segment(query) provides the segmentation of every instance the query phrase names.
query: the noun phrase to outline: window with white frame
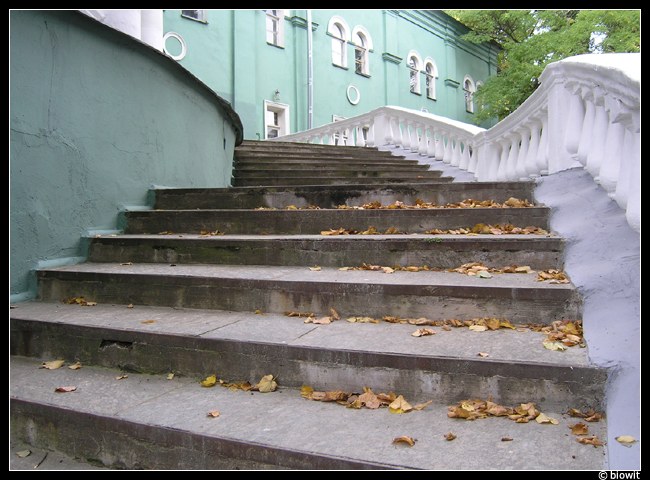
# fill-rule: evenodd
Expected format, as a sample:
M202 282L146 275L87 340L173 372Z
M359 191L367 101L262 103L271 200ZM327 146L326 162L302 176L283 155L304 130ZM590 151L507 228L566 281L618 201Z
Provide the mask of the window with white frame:
M289 134L289 105L265 100L264 105L265 139L275 138Z
M354 44L355 52L355 72L362 75L369 76L370 72L369 59L369 52L372 48L372 40L369 34L365 28L361 26L355 26L352 33L352 43Z
M438 76L438 72L436 64L429 57L425 61L425 88L427 97L430 99L436 100L436 80Z
M409 84L411 93L419 94L421 93L420 78L420 74L422 63L421 58L417 52L411 51L408 56L407 66L409 69Z
M334 141L334 145L346 145L347 143L348 136L347 135L347 129L344 134L343 132L342 139L341 137L338 133L334 133L333 136ZM332 121L334 122L338 122L346 119L348 117L345 117L333 114L332 117Z
M350 33L349 28L344 19L338 16L335 16L330 19L328 26L328 33L332 38L331 42L332 54L332 63L337 66L347 68L347 43L350 38Z
M474 99L473 97L476 89L475 84L472 78L468 75L466 75L463 82L463 86L465 101L465 105L466 111L470 113L474 113Z
M280 47L284 47L284 20L285 10L272 10L270 9L265 11L266 15L266 40L268 44Z
M207 16L205 10L181 10L181 16L187 18L197 21L205 23L207 23Z

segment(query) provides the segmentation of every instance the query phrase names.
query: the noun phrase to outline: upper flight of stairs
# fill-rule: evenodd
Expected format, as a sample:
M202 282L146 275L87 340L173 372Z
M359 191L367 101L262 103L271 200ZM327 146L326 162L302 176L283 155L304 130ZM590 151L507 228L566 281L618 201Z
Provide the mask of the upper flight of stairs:
M419 338L410 335L420 326L390 323L350 323L345 318L394 316L438 320L496 317L518 324L549 324L556 320L580 320L583 302L573 285L538 282L536 274L496 274L487 279L446 271L472 261L490 266L527 265L534 270L563 269L563 239L553 235L460 235L423 233L431 229L459 229L483 223L549 228L549 209L540 205L528 208L336 209L340 205L357 207L370 202L414 204L417 199L444 204L467 199L505 201L511 197L533 200L534 182L456 183L425 166L370 148L246 141L236 149L233 188L156 190L153 210L124 212L125 233L91 238L87 263L38 270L39 298L11 308L11 406L12 438L114 468L206 469L223 468L359 469L364 468L442 469L602 469L604 462L603 450L578 443L567 427L578 420L564 414L571 408L603 410L606 372L589 364L586 348L572 347L560 352L543 348L544 333L528 329L475 332L465 328L432 327L437 334ZM304 384L319 390L397 392L413 403L433 400L425 409L400 415L302 399L299 391ZM476 397L511 406L533 401L542 412L559 420L559 425L520 424L502 417L466 421L447 417L447 406ZM280 389L266 394L201 387L198 382L212 373L225 380L257 382L263 375L274 374ZM385 266L430 266L430 272L339 270L365 264ZM333 307L342 318L329 324L312 324L285 312L314 312L317 318L329 315ZM402 234L322 236L321 231L340 228L360 231L398 229ZM40 362L57 358L83 363L82 369L39 369ZM391 444L401 434L418 438L412 448ZM590 433L605 439L605 422L590 424ZM72 297L98 303L94 307L61 302ZM77 385L75 393L54 393L60 385ZM220 418L206 418L206 411L219 409ZM450 430L458 436L453 442L442 438Z

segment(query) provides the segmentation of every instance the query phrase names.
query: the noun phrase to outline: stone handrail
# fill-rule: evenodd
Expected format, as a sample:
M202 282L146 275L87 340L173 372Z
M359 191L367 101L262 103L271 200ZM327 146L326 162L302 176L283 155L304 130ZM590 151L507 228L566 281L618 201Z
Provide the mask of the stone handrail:
M571 57L549 64L540 76L540 86L517 110L488 130L428 113L393 106L381 107L362 115L282 137L278 140L338 145L369 146L394 145L444 162L470 172L480 181L524 180L576 167L584 167L626 213L627 220L635 230L640 231L640 53L588 54Z

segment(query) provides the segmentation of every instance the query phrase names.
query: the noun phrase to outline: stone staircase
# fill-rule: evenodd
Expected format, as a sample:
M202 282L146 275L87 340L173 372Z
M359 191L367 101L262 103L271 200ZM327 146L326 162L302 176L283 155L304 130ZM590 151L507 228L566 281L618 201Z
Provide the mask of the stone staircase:
M495 273L488 279L445 270L480 261L488 266L529 265L533 270L562 269L564 240L552 235L425 234L430 229L458 229L484 223L549 228L549 209L541 205L527 208L337 209L338 205L357 207L370 202L415 204L416 200L441 204L473 199L503 202L511 197L533 200L534 182L456 183L425 166L374 149L246 141L236 149L233 189L156 189L153 210L125 212L125 234L99 236L90 240L88 263L38 271L39 300L14 305L11 311L11 439L114 468L177 469L247 468L334 469L602 469L605 461L603 449L578 443L568 427L580 421L565 414L570 408L603 410L606 372L589 364L586 347L554 352L543 347L546 334L531 328L475 331L465 327L434 326L435 335L412 337L419 325L382 321L386 317L469 320L489 316L525 325L581 318L581 300L573 285L537 281L537 274ZM413 404L432 401L424 410L392 414L388 409L346 408L333 402L310 401L300 396L303 384L320 391L362 392L365 386L377 393L393 391ZM560 424L517 423L505 417L470 421L447 417L448 406L477 397L508 406L531 402ZM213 374L223 380L256 382L267 373L275 376L280 388L272 393L201 387L199 381ZM427 271L340 270L365 264L382 266L430 266ZM381 232L393 228L401 234L324 235L320 232L339 229L367 231L371 226ZM84 365L79 370L38 368L42 362L59 358ZM589 423L590 434L606 438L605 423ZM413 447L391 443L403 434L417 439ZM61 300L81 297L92 305L66 304ZM342 318L330 323L312 323L335 313ZM56 386L75 385L75 392L56 393ZM457 435L452 442L443 437L448 431ZM219 418L205 416L216 408Z

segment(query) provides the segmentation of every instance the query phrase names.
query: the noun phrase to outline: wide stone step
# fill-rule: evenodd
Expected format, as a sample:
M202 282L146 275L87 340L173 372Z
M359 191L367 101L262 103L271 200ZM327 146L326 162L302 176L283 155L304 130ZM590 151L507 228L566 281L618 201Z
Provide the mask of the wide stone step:
M581 301L572 284L552 284L537 281L535 274L501 274L485 279L452 272L409 272L399 271L389 274L373 271L341 271L332 267L314 271L305 267L157 264L129 264L86 263L37 271L40 300L59 301L65 298L82 296L87 300L102 304L149 305L241 311L256 311L282 313L288 311L327 312L332 306L343 315L381 317L388 315L403 317L426 317L433 320L487 317L505 318L513 322L548 323L556 320L581 318Z
M388 205L398 200L412 206L417 199L438 204L453 203L468 199L505 201L510 197L533 200L534 182L460 182L456 183L434 183L391 185L322 186L268 187L199 188L170 188L152 190L155 197L155 209L186 209L243 208L252 209L260 207L282 208L292 205L299 207L314 205L323 208L334 208L339 205L358 206L375 201Z
M309 186L332 185L346 185L350 186L365 185L391 186L396 184L431 183L449 183L453 181L453 177L444 177L440 176L435 178L421 176L413 177L405 177L400 175L389 178L353 177L346 176L340 177L326 177L320 176L298 177L246 178L234 178L232 183L234 187L257 186Z
M353 162L344 160L339 162L317 161L312 162L296 161L292 162L283 160L272 162L235 162L234 169L241 172L256 171L295 170L307 172L314 171L318 172L323 171L362 171L366 170L397 173L404 172L429 171L429 166L415 163L413 164L390 162L379 162L375 163L365 162Z
M602 383L606 371L590 365L586 349L575 346L561 352L544 349L545 334L525 328L477 332L461 327L444 330L440 327L429 327L436 334L418 338L410 335L420 327L407 324L379 323L350 323L343 318L326 325L304 323L304 319L280 314L138 306L100 305L93 307L36 301L22 304L11 311L11 355L40 356L78 361L83 364L119 368L128 372L165 373L203 378L213 372L228 381L252 380L272 372L281 385L295 387L310 385L316 389L354 391L364 386L401 393L408 398L426 398L442 403L492 396L496 403L511 404L531 401L554 407L580 402L575 407L602 407Z
M257 151L243 151L236 148L234 156L235 161L245 160L250 161L258 160L265 161L275 159L302 159L306 160L315 159L329 159L333 161L338 161L347 159L353 161L389 161L396 162L417 163L417 160L408 160L403 156L397 155L393 155L389 152L375 150L347 151L332 150L324 151L317 151L301 149L285 149L269 151L255 150Z
M259 169L237 169L232 172L236 180L243 179L258 179L263 181L275 178L300 178L318 176L323 179L334 178L392 178L396 176L403 178L418 178L435 179L441 177L442 172L438 171L431 171L426 169L405 167L401 169L360 169L356 167L350 168L339 168L331 169L327 168L301 169L286 169L274 168L261 170Z
M244 140L235 150L235 154L246 152L275 153L297 153L310 152L322 154L363 156L364 155L390 155L391 152L380 150L375 147L341 146L343 145L328 145L288 142L274 142L260 141L262 142Z
M304 164L309 165L318 165L322 164L335 165L359 164L363 165L382 166L389 165L398 167L405 166L422 165L416 160L410 160L402 159L390 156L384 158L376 157L340 156L336 157L332 156L308 157L297 155L270 155L266 156L250 157L245 156L241 157L235 157L234 166L257 165L272 165L277 164L300 165Z
M16 437L84 459L122 469L257 469L267 467L299 469L567 469L600 470L605 466L601 450L577 443L574 436L565 434L575 419L563 416L561 410L546 409L544 413L559 420L559 425L520 424L504 418L469 421L447 418L446 405L432 404L422 410L399 415L389 413L387 409L349 409L340 405L306 400L300 396L299 390L282 386L274 392L264 394L230 390L221 387L201 388L196 378L178 377L167 380L165 375L128 374L128 378L117 380L120 370L86 366L75 371L65 368L54 370L39 369L39 360L14 357L11 363L11 428ZM393 439L405 435L418 439L412 448L393 444ZM603 439L606 433L604 423L590 424L590 431ZM54 393L54 387L75 384L78 390L70 393ZM446 441L443 436L452 430L458 437L453 441ZM206 413L215 410L221 412L218 418L209 418ZM217 365L206 365L206 375L214 372ZM513 438L508 443L500 440L504 437Z
M354 236L290 235L272 235L264 236L248 235L204 236L193 234L177 234L173 235L132 235L104 236L90 239L89 262L181 263L188 264L201 263L205 264L323 266L335 267L358 266L364 263L386 266L433 266L441 268L455 268L462 264L470 262L481 262L488 266L499 268L509 265L527 265L534 269L562 269L564 241L560 238L536 235L518 235L503 236L485 235L469 236L447 235L376 235Z
M226 234L319 234L323 231L341 228L363 232L373 225L381 234L391 227L405 233L420 234L431 229L454 229L474 226L479 223L488 224L511 224L522 227L535 226L548 230L548 221L549 209L545 207L530 207L528 208L483 208L383 210L372 209L366 210L351 209L259 210L228 209L218 210L162 210L130 211L124 212L127 224L125 232L130 234L170 232L179 233L199 233L204 230L212 232L218 230Z

